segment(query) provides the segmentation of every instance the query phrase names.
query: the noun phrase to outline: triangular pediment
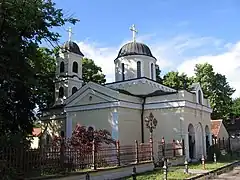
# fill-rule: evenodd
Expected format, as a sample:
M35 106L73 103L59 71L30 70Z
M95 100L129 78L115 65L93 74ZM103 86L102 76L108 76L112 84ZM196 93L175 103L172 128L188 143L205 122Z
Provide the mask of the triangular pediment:
M196 91L201 90L202 91L200 83L193 83L190 88L191 88L191 92L198 92Z
M79 106L83 105L98 104L110 102L116 102L117 100L116 95L117 97L118 92L94 83L90 82L79 90L79 91L72 95L66 102L66 107Z

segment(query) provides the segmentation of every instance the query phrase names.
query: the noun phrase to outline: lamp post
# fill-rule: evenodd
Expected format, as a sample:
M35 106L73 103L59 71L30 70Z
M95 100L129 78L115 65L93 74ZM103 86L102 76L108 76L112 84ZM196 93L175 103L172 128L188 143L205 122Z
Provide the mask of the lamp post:
M151 161L153 161L153 131L156 127L158 122L157 123L157 119L153 116L152 112L151 112L148 117L145 118L146 127L149 129L150 134L150 138L151 152Z

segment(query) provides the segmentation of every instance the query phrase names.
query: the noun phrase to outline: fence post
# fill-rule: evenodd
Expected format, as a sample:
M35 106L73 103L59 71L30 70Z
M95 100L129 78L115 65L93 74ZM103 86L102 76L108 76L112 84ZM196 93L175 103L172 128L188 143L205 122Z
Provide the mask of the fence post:
M188 164L187 158L185 158L185 162L184 163L185 167L184 171L187 175L189 173Z
M120 143L118 139L116 142L116 144L117 156L118 166L120 166L121 165L120 160Z
M154 157L153 144L153 140L154 139L150 138L150 145L151 155L150 153L151 157L151 161L153 162L154 161Z
M161 140L162 144L162 155L165 160L165 140L163 136L162 138L162 142Z
M223 149L225 149L225 140L223 136L222 141L223 145Z
M64 136L65 135L61 134L60 147L60 163L61 171L64 171L64 159L65 147Z
M201 160L202 160L202 164L204 171L205 169L205 158L203 154Z
M166 180L168 179L168 169L167 160L168 159L164 158L164 162L163 171L164 175L163 179Z
M183 138L182 140L182 154L184 157L185 153L185 143Z
M228 151L232 157L232 155L231 142L231 138L229 136L228 139Z
M173 157L177 157L176 156L175 144L175 140L174 138L172 144L173 142L172 146L173 144Z
M137 140L135 140L135 159L137 165L139 162L139 145Z
M88 172L86 174L86 180L90 180L90 176Z
M216 154L215 152L213 155L214 164L215 163L217 163Z
M93 169L96 170L96 151L95 147L96 149L95 144L95 140L93 140L92 145L92 156L93 160L92 158L93 162Z
M134 165L132 175L133 180L134 180L138 179L136 177L136 167Z

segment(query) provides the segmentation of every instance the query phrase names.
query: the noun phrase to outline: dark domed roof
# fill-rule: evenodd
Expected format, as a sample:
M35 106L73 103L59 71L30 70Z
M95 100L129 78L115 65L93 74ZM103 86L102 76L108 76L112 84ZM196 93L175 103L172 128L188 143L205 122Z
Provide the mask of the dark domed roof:
M131 55L142 55L151 57L155 59L156 59L152 54L150 48L146 45L142 43L135 42L131 42L126 44L120 49L120 50L117 57L118 58Z
M64 43L63 48L64 50L71 51L69 52L75 53L79 55L84 56L82 52L81 52L79 47L76 43L71 41L68 41Z

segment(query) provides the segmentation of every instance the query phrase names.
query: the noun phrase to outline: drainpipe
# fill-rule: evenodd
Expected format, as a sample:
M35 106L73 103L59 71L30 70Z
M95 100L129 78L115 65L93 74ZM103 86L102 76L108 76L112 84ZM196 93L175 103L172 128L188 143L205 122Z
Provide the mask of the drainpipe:
M144 142L144 110L146 99L145 95L143 98L143 100L141 112L141 140L143 144Z

